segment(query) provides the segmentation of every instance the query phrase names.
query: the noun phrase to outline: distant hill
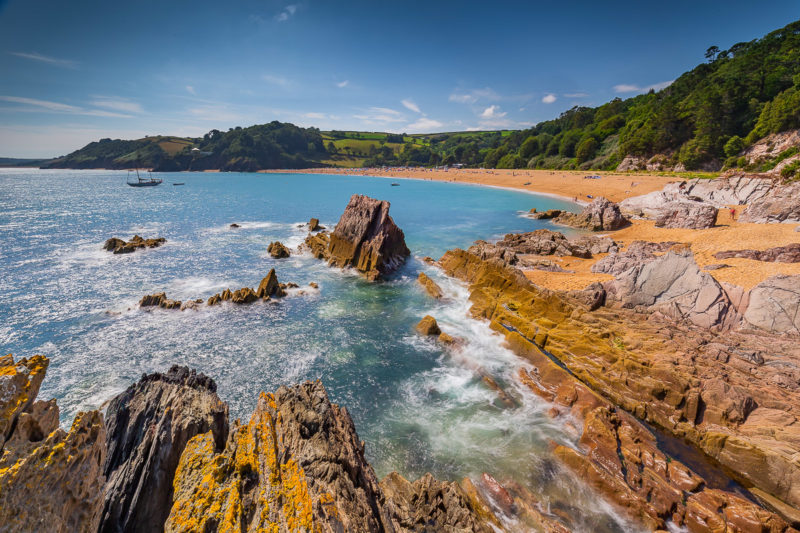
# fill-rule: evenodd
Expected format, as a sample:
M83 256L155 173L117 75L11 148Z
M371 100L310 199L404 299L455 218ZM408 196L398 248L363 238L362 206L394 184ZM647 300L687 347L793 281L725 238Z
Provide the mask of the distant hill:
M0 157L0 167L39 167L44 164L50 161L49 159L32 159L18 158Z

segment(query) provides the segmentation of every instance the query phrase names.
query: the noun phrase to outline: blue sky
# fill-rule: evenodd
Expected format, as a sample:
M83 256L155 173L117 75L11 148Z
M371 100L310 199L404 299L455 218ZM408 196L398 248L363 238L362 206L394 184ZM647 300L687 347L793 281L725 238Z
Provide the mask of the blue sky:
M133 1L0 0L0 156L43 157L62 155L102 137L133 138L156 134L199 136L213 128L224 129L278 120L325 129L419 132L525 127L556 116L573 105L598 105L614 97L628 97L652 87L661 87L703 60L705 48L755 39L800 17L798 0L649 2L643 1L482 2L416 1L231 0L222 3L197 0Z

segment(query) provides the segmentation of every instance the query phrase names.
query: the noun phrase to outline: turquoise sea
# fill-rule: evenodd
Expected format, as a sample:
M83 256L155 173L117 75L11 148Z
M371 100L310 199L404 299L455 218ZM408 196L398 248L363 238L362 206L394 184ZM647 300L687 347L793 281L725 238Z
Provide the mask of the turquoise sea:
M172 364L188 365L213 377L234 418L248 419L260 392L309 379L322 379L333 401L347 407L366 446L367 455L380 477L395 469L412 480L429 471L443 479L479 478L486 471L499 480L513 480L544 496L542 508L565 519L577 532L630 531L637 528L555 462L549 449L552 441L576 446L580 426L547 418L548 404L516 384L513 376L527 363L508 351L485 323L469 318L466 287L420 260L425 256L440 257L447 249L469 246L475 239L496 239L507 233L549 227L549 223L521 217L528 209L576 208L565 201L508 190L440 182L331 175L220 173L164 174L161 187L135 189L125 185L126 172L0 169L0 352L22 357L43 353L52 361L39 398L58 398L62 425L68 425L78 411L99 407L147 372L164 371ZM301 226L313 216L332 229L353 192L391 201L391 216L403 230L413 257L387 282L370 284L354 273L333 269L303 253L277 261L267 254L267 244L277 239L295 250L307 233ZM175 299L205 298L226 288L255 287L273 266L281 281L301 285L280 302L242 306L225 305L193 311L141 310L136 304L143 295L163 291ZM444 331L467 340L462 350L448 352L413 333L413 327L425 313L436 317ZM163 247L116 256L101 249L109 237L131 238L135 234L168 239ZM521 403L518 408L507 409L481 380L476 369L487 371ZM440 302L428 298L415 280L421 270L440 282L447 297ZM319 283L319 291L307 287L311 281Z

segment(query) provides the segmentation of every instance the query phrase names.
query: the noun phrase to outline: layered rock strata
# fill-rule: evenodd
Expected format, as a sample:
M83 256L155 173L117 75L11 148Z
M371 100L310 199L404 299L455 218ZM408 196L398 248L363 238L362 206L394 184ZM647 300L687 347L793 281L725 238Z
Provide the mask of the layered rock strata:
M793 243L788 245L779 247L775 247L764 250L737 250L723 251L715 253L714 257L718 259L739 258L753 259L758 261L771 262L794 263L800 262L800 243Z

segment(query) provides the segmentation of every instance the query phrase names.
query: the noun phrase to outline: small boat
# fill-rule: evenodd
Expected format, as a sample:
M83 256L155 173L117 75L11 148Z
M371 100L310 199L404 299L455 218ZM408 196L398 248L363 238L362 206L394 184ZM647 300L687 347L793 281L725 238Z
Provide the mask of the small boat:
M174 186L181 186L185 185L185 182L176 182L171 184Z
M131 180L131 170L128 171L128 177L125 182L130 186L137 187L156 186L161 184L163 180L159 178L153 178L148 170L148 178L141 177L139 173L138 168L135 169L136 175L136 180L134 181Z
M391 183L391 186L398 186L401 184L397 183Z

